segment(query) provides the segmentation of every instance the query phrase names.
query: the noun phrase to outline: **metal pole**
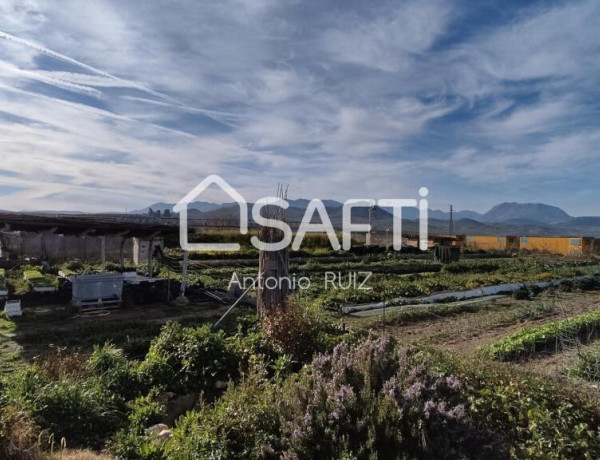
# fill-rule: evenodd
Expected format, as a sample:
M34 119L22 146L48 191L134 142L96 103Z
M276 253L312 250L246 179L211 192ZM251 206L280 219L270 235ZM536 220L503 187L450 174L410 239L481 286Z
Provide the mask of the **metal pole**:
M257 279L255 279L251 286L246 289L241 295L224 314L212 327L212 329L215 329L222 321L243 299L251 289L253 289L256 283L262 276L262 275L263 274L259 275Z

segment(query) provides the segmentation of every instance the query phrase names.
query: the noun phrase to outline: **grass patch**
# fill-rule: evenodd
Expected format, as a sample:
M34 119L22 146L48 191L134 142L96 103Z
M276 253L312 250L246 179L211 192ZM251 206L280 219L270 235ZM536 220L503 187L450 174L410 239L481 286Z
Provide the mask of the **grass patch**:
M528 305L521 307L514 311L513 316L516 321L521 321L537 319L543 317L550 315L555 312L555 306L551 304L547 303L533 303L535 304Z

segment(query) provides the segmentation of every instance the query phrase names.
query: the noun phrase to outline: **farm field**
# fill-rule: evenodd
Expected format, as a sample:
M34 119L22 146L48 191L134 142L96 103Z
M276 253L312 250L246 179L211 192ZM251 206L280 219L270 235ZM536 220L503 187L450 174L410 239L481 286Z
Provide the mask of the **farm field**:
M491 345L518 331L546 325L569 318L600 311L600 292L558 292L544 293L531 300L517 300L507 296L495 300L479 302L460 312L447 315L438 315L434 313L428 318L417 320L388 314L388 319L370 323L378 330L391 334L402 344L408 346L431 347L444 351L448 351L467 358L487 359L483 350ZM562 342L558 340L556 345L513 361L507 361L508 365L520 369L540 372L556 377L565 377L579 355L592 345L571 339L565 335Z
M368 458L375 453L386 459L389 449L411 458L486 458L597 458L600 454L600 340L600 265L599 260L542 256L506 258L480 256L443 266L422 255L392 256L384 253L345 260L310 257L291 263L290 273L310 279L310 287L291 294L286 308L261 321L250 304L241 305L217 328L210 328L229 306L219 302L193 302L182 307L165 301L123 309L84 314L73 311L57 292L36 293L24 274L30 267L5 273L10 295L23 298L23 318L0 318L0 449L8 458L52 458L52 450L71 455L133 459L202 458L218 450L227 458ZM398 298L418 304L421 296L500 284L561 280L549 289L522 288L511 295L424 305L402 305ZM227 260L217 266L192 266L188 283L226 289L234 271L241 277L255 275L256 267ZM364 289L325 289L324 273L373 272ZM340 306L383 300L398 306L369 315L341 314ZM172 266L157 263L155 275L177 278ZM56 273L42 274L49 284L60 285ZM449 443L446 431L450 430L458 436ZM89 273L99 267L83 267Z

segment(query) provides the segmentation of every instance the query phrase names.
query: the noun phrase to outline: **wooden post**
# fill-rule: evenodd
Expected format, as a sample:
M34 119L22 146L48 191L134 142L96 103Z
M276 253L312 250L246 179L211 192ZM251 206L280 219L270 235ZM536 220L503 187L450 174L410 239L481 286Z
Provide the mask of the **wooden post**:
M275 308L285 308L287 296L290 290L289 265L289 250L287 247L279 251L267 251L261 250L259 253L259 266L257 282L257 307L258 315L262 316L266 314L271 310ZM280 241L283 237L282 231L271 227L262 227L260 233L260 240L269 243ZM271 209L267 209L268 218L284 221L285 215L282 208L277 207L276 210ZM285 199L288 193L279 188L277 195Z
M265 314L271 309L276 308L284 308L287 295L289 291L288 251L285 249L281 251L260 251L259 256L259 277L257 291L257 306L260 317Z

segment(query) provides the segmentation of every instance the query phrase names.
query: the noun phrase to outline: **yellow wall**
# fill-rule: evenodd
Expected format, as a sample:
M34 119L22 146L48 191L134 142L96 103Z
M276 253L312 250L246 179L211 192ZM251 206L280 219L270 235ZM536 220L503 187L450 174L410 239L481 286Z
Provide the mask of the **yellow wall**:
M565 237L521 237L521 242L520 246L522 251L523 250L545 252L567 255L581 255L583 252L583 242L582 238L574 237L575 238ZM580 244L574 244L578 242Z
M506 237L491 236L483 235L468 235L466 239L465 243L467 247L474 249L483 250L506 250Z

